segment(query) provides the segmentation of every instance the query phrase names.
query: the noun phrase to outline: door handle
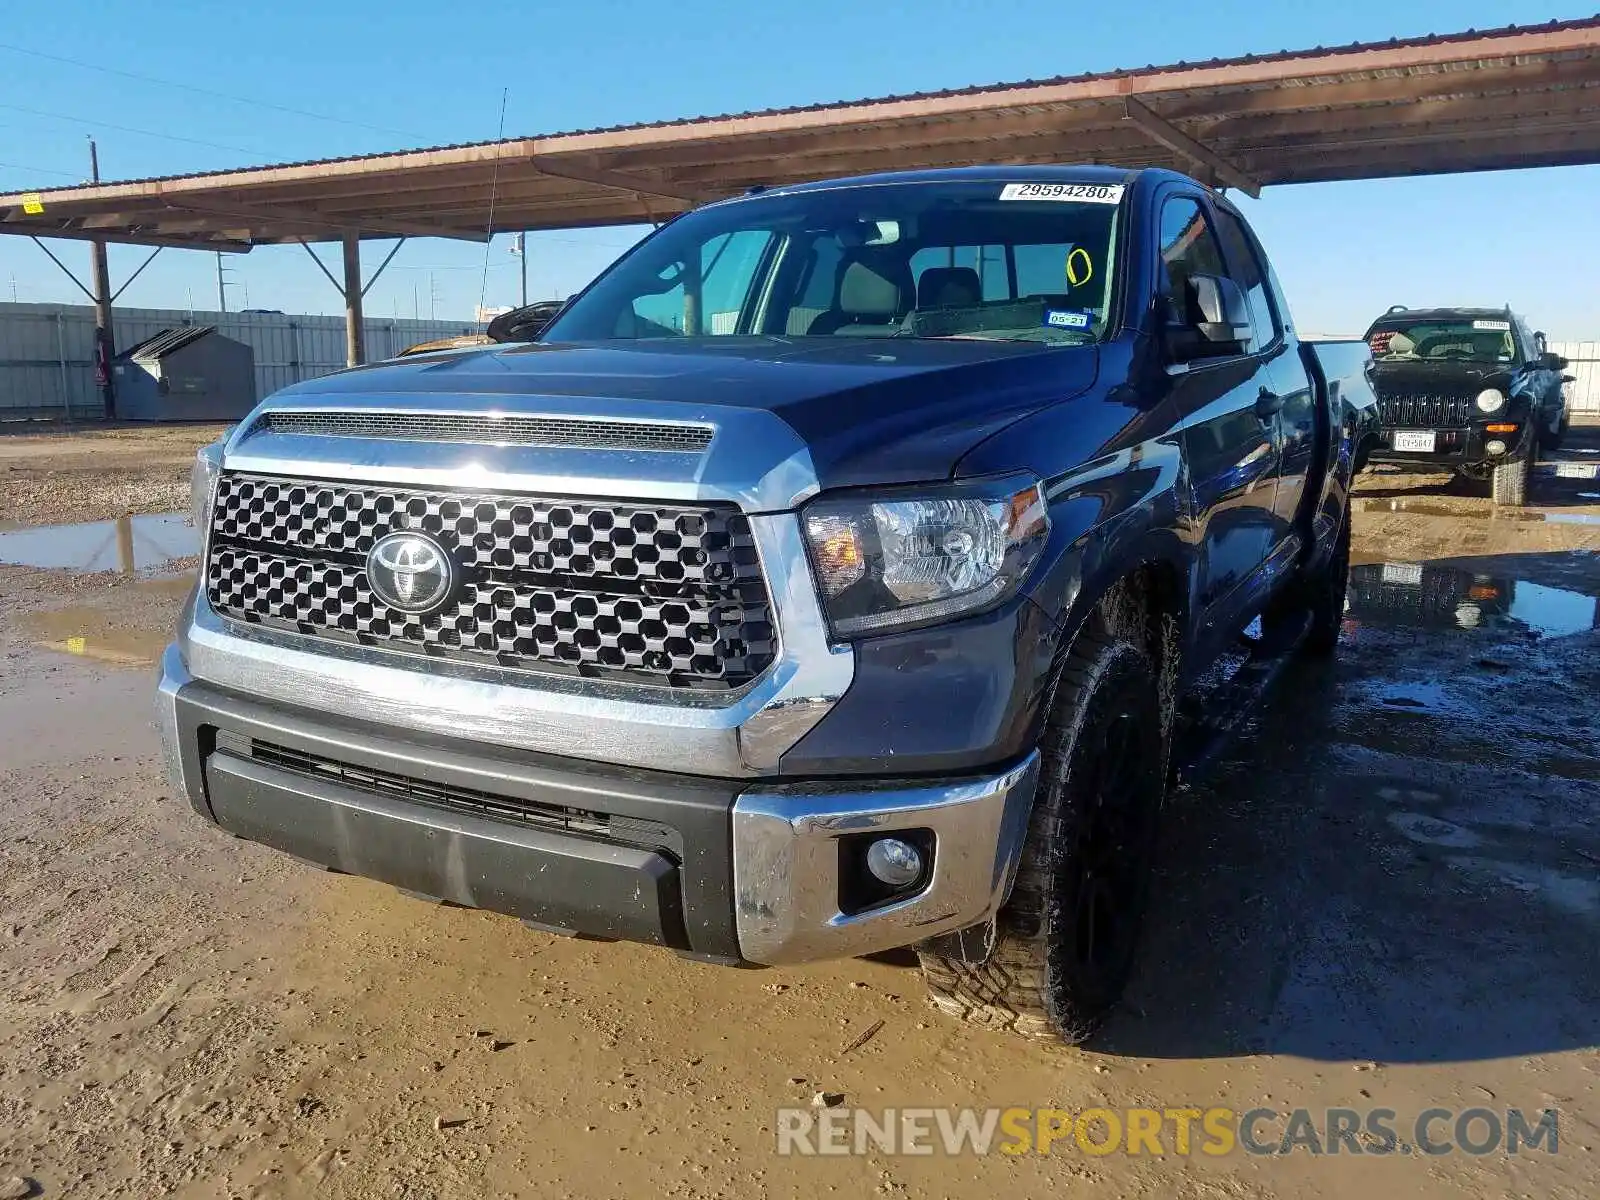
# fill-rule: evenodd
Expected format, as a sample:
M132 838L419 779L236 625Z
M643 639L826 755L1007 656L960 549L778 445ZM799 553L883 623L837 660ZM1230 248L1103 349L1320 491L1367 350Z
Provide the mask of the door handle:
M1271 391L1263 385L1255 403L1255 412L1258 418L1264 422L1270 420L1278 414L1284 405L1284 398L1280 395Z

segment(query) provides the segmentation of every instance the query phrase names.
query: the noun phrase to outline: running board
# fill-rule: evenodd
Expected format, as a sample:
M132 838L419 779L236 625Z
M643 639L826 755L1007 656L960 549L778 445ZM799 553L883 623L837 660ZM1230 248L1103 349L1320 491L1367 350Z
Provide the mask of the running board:
M1252 645L1249 658L1227 682L1205 698L1197 716L1188 722L1181 719L1173 738L1171 785L1178 788L1192 787L1211 769L1247 722L1262 710L1262 704L1309 635L1312 619L1307 612L1298 624L1270 639L1264 638Z

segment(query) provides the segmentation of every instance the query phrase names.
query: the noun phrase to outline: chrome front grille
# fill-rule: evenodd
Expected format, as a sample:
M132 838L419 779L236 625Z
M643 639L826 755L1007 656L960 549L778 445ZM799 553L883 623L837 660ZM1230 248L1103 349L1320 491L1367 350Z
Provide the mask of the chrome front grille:
M376 485L300 480L225 472L220 480L211 524L205 588L212 607L224 617L254 625L450 660L592 677L615 677L679 688L737 688L768 668L776 651L773 614L747 519L732 505L677 506L397 488ZM440 611L419 617L386 607L367 583L365 556L379 538L402 529L428 533L454 558L464 581Z
M270 411L262 415L254 428L277 433L413 441L584 448L655 452L704 453L714 434L708 426L684 423L520 415L396 413L333 411Z
M1475 407L1473 396L1424 393L1381 394L1379 399L1380 419L1383 426L1390 428L1440 428L1465 427L1470 423Z

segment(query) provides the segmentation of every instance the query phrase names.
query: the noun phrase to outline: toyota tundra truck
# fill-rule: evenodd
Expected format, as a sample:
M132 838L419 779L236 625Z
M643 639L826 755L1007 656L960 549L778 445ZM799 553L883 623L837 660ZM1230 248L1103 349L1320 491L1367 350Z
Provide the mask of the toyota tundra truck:
M1568 420L1562 388L1568 360L1548 350L1544 333L1530 330L1525 320L1507 308L1455 308L1409 309L1396 304L1374 323L1365 335L1375 358L1375 382L1380 404L1381 433L1371 461L1450 469L1471 480L1488 483L1494 504L1520 508L1525 502L1530 468L1542 450L1557 448L1567 432Z
M453 904L495 910L554 933L647 943L720 964L773 965L915 947L938 1007L969 1020L1068 1043L1086 1039L1117 998L1132 965L1182 693L1251 627L1274 653L1333 651L1345 603L1352 474L1376 425L1365 343L1302 343L1262 248L1227 199L1179 173L1063 166L977 168L883 175L768 190L691 210L647 238L572 300L536 342L369 365L281 390L196 461L192 505L204 541L199 580L160 670L159 723L174 785L200 815L233 835Z

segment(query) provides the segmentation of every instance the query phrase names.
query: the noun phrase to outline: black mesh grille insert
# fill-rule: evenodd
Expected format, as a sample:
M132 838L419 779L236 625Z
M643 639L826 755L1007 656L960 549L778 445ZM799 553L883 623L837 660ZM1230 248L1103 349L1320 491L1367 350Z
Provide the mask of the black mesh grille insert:
M277 411L264 414L256 427L277 433L437 442L564 447L688 453L702 453L712 441L712 429L699 425L641 421L509 415L382 413L331 411Z
M1474 397L1463 395L1420 394L1386 394L1380 396L1380 419L1383 426L1403 428L1437 428L1464 427L1469 424L1475 409Z
M225 473L219 481L206 574L207 596L214 609L228 618L297 633L470 662L691 688L735 688L758 676L772 661L776 646L769 600L747 519L732 506L669 506L414 490ZM403 529L430 534L458 564L464 581L443 609L420 618L387 607L374 595L366 576L366 554L380 537Z
M452 784L443 784L395 773L350 764L258 740L247 740L249 756L258 762L401 800L502 819L587 837L610 837L611 817L607 814L563 806L543 804Z

